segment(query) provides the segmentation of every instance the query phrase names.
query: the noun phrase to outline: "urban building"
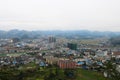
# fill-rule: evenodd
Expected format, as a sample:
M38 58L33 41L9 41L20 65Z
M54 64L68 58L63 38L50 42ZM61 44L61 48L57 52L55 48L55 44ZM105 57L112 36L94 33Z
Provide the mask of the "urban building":
M69 60L59 60L57 64L60 68L65 69L73 69L77 67L76 64L76 62Z

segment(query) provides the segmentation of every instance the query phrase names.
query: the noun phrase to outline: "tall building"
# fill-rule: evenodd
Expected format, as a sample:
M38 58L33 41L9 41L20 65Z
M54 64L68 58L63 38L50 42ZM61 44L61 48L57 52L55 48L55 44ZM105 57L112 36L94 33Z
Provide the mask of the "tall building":
M72 43L68 43L67 46L69 49L73 50L77 50L77 44Z
M50 36L48 40L49 42L50 43L56 42L56 38L51 36L51 38Z
M16 43L20 41L20 39L18 38L12 38L11 42L14 43Z

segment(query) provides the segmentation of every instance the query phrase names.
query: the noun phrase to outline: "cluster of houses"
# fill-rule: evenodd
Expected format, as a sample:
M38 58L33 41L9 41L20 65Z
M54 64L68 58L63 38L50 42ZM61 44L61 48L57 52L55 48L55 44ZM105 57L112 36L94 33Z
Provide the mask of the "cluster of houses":
M114 52L110 51L103 49L105 50L100 50L98 49L95 51L94 52L89 49L88 51L88 49L83 51L82 50L80 51L76 51L68 49L67 48L64 54L63 54L60 52L59 52L56 54L47 54L44 56L45 60L46 63L51 64L55 64L59 66L61 68L81 68L85 69L98 70L102 70L102 67L104 67L104 64L108 61L112 59L110 58L114 58L114 63L117 63L115 64L120 65L120 51L116 51L118 52L114 51L112 51Z
M74 69L75 68L79 68L95 70L100 70L101 66L102 68L106 62L112 58L114 58L114 61L119 67L120 63L120 51L119 49L103 48L99 48L99 46L95 48L88 48L81 46L83 47L79 46L78 49L76 44L69 43L69 46L67 46L67 45L69 41L65 40L67 39L61 41L61 39L59 40L53 37L49 37L48 39L44 38L40 39L29 40L19 41L19 42L16 40L11 42L10 40L1 40L0 47L0 54L7 54L16 53L16 54L20 52L24 52L25 54L17 56L8 56L0 57L0 66L7 65L17 65L26 64L31 62L35 62L35 63L40 65L38 66L43 66L56 65L63 69L70 68ZM32 55L30 54L26 54L28 53L32 53ZM72 49L73 47L73 51ZM44 52L44 56L43 54ZM5 44L6 43L8 44Z
M13 56L15 57L8 56L4 57L0 57L0 67L5 66L14 66L23 65L34 61L34 58L28 55L22 55L20 56Z

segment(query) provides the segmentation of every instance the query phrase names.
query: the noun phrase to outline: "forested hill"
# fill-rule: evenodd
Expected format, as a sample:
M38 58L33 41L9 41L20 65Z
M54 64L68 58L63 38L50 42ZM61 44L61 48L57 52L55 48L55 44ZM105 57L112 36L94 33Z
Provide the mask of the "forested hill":
M45 30L47 31L32 31L18 30L14 30L6 31L0 30L0 37L1 39L14 38L16 37L21 39L30 38L34 38L32 39L39 38L42 36L47 36L51 35L60 37L73 38L77 38L75 37L80 38L89 38L104 37L115 37L120 36L120 32L107 32L93 31L84 30L70 31L61 31L57 30L49 31Z

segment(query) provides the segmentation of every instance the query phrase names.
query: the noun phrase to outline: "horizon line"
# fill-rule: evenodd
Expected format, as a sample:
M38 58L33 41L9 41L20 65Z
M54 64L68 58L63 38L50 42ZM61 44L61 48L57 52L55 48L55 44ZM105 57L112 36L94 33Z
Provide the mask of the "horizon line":
M66 30L68 29L62 30L55 29L47 30L48 29L44 30L46 29L42 30L44 29L39 30L41 29L37 30L32 30L20 29L14 29L4 30L0 29L0 31L6 31L6 32L14 30L23 31L31 31L29 32L34 31L84 31L97 32L120 32L120 31L109 31L111 30L106 31L94 30L83 29L73 30L68 30L70 29Z

